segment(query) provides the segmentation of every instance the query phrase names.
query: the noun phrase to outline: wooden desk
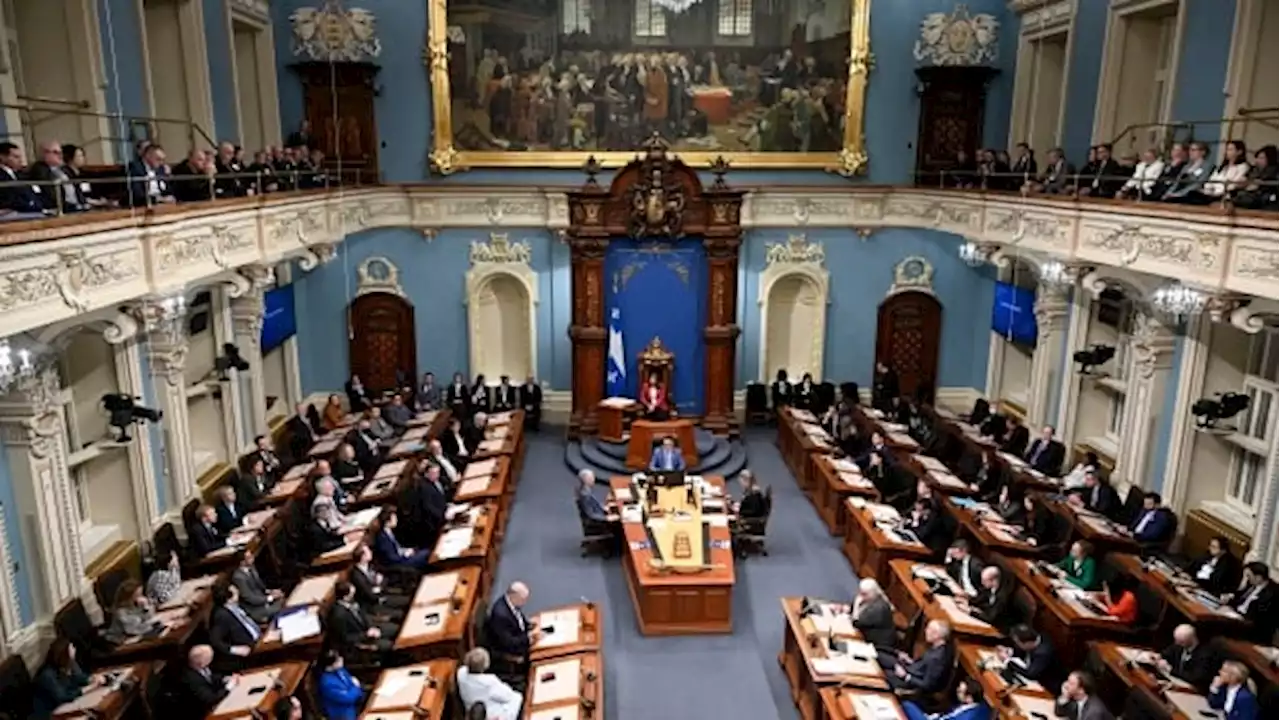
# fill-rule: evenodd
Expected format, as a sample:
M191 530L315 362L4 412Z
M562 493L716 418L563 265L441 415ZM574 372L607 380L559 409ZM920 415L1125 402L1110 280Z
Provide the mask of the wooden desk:
M968 485L953 473L940 461L935 458L917 453L901 452L895 452L894 455L897 460L897 464L912 473L918 480L922 480L936 490L940 497L955 496L969 496L973 494Z
M549 720L553 718L591 720L605 717L603 655L598 652L585 652L535 662L531 664L522 717L528 720Z
M1000 705L1000 717L1012 720L1033 720L1052 719L1057 717L1055 710L1056 698L1048 697L1033 693L1019 690L1005 696L1004 704Z
M241 674L239 682L208 716L205 720L243 720L254 713L269 714L276 700L295 694L308 668L308 662L287 662Z
M153 664L145 661L127 665L114 666L95 671L94 677L116 677L115 682L87 691L78 698L55 709L52 715L53 720L85 720L90 717L96 720L118 720L123 717L141 693L151 675Z
M1030 624L1049 637L1066 667L1074 668L1083 666L1086 653L1086 641L1093 639L1125 639L1132 636L1132 629L1110 616L1096 613L1073 598L1076 593L1075 588L1039 569L1033 561L1023 558L1012 558L1006 563L1020 582L1036 599L1035 615Z
M1157 701L1161 702L1175 720L1198 720L1201 716L1199 710L1208 710L1207 699L1188 683L1178 678L1154 673L1141 665L1152 662L1157 653L1149 649L1102 641L1089 643L1093 650L1106 668L1106 676L1100 679L1100 696L1114 706L1121 707L1130 689L1135 687L1147 690Z
M597 407L598 428L597 435L602 440L619 443L625 439L626 421L627 416L633 414L640 408L640 404L627 398L606 398L599 403Z
M943 498L944 509L957 521L964 532L986 551L984 555L991 553L1013 557L1038 557L1041 549L1023 540L1015 530L1016 526L1003 522L987 503L979 503L972 507L963 507L950 498Z
M814 416L807 411L786 408L779 413L777 442L784 461L805 493L811 497L817 484L812 472L814 468L808 457L812 454L828 454L834 451L834 447Z
M549 625L556 631L552 634L545 633L530 649L530 660L539 661L584 652L596 652L601 649L603 632L600 607L595 603L580 603L571 605L545 609L530 619L533 625L543 628Z
M336 584L347 576L347 572L336 572L328 574L303 578L285 599L281 610L295 610L303 607L319 617L323 623L335 599ZM291 643L284 643L281 632L273 619L268 629L263 633L253 651L252 657L255 662L261 662L264 657L270 654L287 650L305 654L313 652L317 653L324 640L323 633L308 637L298 639Z
M1029 684L1015 687L1006 682L999 672L1003 665L998 656L995 649L973 643L962 642L957 644L957 652L961 665L968 676L977 680L982 687L987 704L994 709L1000 709L1000 717L1015 717L1015 714L1003 712L1003 708L1007 707L1007 696L1014 692L1020 692L1030 695L1052 700L1057 688L1050 689L1032 680Z
M183 581L175 598L157 610L157 616L177 617L185 613L181 621L168 625L160 635L153 637L135 636L115 646L108 659L112 663L123 664L145 658L162 656L179 653L195 632L205 626L213 606L212 587L225 578L225 573L191 578Z
M481 568L473 565L450 571L425 575L420 580L395 641L394 648L407 653L417 661L446 657L458 658L473 643L472 624L481 585Z
M714 514L706 513L702 529L708 548L705 565L698 569L677 569L660 566L661 561L651 543L651 534L644 523L624 520L622 524L627 550L623 557L624 571L640 631L644 635L662 635L728 633L732 631L732 591L735 580L734 561L727 522L721 524ZM629 477L616 476L609 480L614 498L620 508L637 500ZM719 497L724 498L724 479L719 477L705 477L705 481L713 488L719 488Z
M1280 682L1277 676L1276 649L1262 646L1236 639L1219 639L1226 653L1245 664L1250 670L1251 676L1259 685L1267 684L1275 688Z
M497 529L500 542L505 533L505 527L510 515L509 511L514 492L514 479L512 475L513 458L509 456L499 456L469 464L456 485L453 503L480 503L491 502L497 505L498 518Z
M481 569L480 594L486 596L496 563L496 531L498 520L498 504L492 501L483 503L471 504L465 515L446 526L432 551L429 561L433 569L440 571L454 570L469 566L477 566Z
M1173 628L1185 621L1194 624L1204 638L1220 632L1233 636L1249 628L1248 621L1228 605L1223 605L1214 597L1199 588L1194 579L1180 569L1158 559L1144 560L1134 555L1113 553L1107 556L1107 562L1120 571L1157 592L1174 612L1165 614L1160 633L1161 637L1171 637Z
M842 536L845 532L846 521L845 501L852 496L860 496L873 500L879 500L879 494L874 485L862 475L855 462L848 459L835 459L831 454L809 453L812 476L815 480L815 493L811 496L820 516L833 536Z
M445 708L453 688L458 662L451 659L437 659L427 662L383 670L369 691L369 699L361 716L362 720L381 720L394 716L387 713L407 712L410 717L438 719L446 717Z
M969 614L957 606L955 597L963 595L964 591L950 579L943 566L928 564L906 559L898 559L890 562L892 578L886 592L894 607L906 617L914 617L917 612L923 612L928 621L943 620L950 624L955 639L985 644L994 644L1003 638L1002 633L988 623ZM938 595L932 592L927 583L916 573L929 573L940 578L952 589L953 596ZM918 641L923 642L922 632Z
M1038 490L1052 492L1060 492L1060 480L1042 474L1032 469L1021 459L998 451L998 446L993 440L981 436L978 428L949 413L933 407L932 414L937 429L947 433L962 445L967 453L984 454L989 451L996 451L992 457L997 468L1005 473L1011 482L1024 490ZM920 406L921 412L929 413L929 408Z
M1127 529L1100 515L1091 511L1072 507L1068 502L1045 495L1040 495L1040 501L1049 511L1066 518L1072 523L1074 535L1088 541L1099 551L1098 556L1105 552L1140 554L1142 548L1132 537Z
M822 688L845 683L873 689L887 689L888 685L874 649L870 646L854 649L858 656L844 661L833 657L825 639L832 633L840 641L864 642L861 633L852 627L847 614L835 615L828 613L815 617L799 617L804 598L796 597L783 597L781 603L784 621L783 644L778 659L791 689L792 698L798 709L802 720L815 720L824 717L819 695ZM824 607L832 604L820 601Z
M908 429L905 425L901 425L885 420L881 411L865 406L858 405L853 407L852 418L859 430L869 437L872 432L879 433L885 440L886 446L891 450L912 453L918 452L920 448L919 444L908 434Z
M891 536L877 522L877 515L886 518L897 516L896 510L887 505L868 502L856 497L846 499L845 503L847 522L843 551L857 576L874 578L884 587L888 587L890 582L890 561L897 558L927 561L932 553L927 547L917 541Z
M401 486L413 473L414 463L409 460L401 460L385 463L380 466L371 480L363 486L351 506L356 509L373 506L380 506L393 501Z
M628 468L639 471L648 470L656 439L670 436L674 438L688 468L695 468L699 463L693 420L679 418L665 421L657 421L638 419L632 423L626 462Z
M821 703L820 709L822 714L816 717L820 720L880 720L889 717L888 712L896 711L898 720L906 720L906 716L897 697L890 692L878 692L860 689L830 687L821 689L820 695Z

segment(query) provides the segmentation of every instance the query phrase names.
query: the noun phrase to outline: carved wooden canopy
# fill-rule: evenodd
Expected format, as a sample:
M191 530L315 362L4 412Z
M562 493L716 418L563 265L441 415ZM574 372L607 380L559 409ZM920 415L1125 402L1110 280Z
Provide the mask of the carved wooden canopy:
M730 433L736 431L733 407L736 340L740 331L736 321L739 247L742 239L741 211L744 192L732 189L725 182L728 164L719 160L708 169L715 180L706 188L695 170L670 153L668 144L656 135L643 147L643 154L618 171L607 188L598 183L599 165L590 159L584 169L589 178L581 189L567 192L570 224L565 237L572 250L572 320L569 333L573 347L573 411L569 428L573 434L593 434L597 428L596 407L605 396L604 371L607 348L604 258L609 242L616 240L674 241L683 238L700 238L707 252L708 270L705 339L706 380L703 425L714 432Z

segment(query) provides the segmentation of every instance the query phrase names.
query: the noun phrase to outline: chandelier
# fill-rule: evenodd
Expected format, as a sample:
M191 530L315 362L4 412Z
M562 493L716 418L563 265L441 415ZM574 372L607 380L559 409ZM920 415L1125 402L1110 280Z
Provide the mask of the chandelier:
M985 264L989 261L994 250L993 246L986 244L980 244L969 241L967 241L959 246L958 251L959 256L968 266L976 268Z
M16 385L33 377L36 372L36 362L33 354L28 348L19 348L14 350L7 338L0 340L0 395L6 394Z
M1180 320L1186 319L1199 314L1204 311L1209 299L1206 294L1194 288L1188 287L1177 281L1172 281L1154 290L1149 301L1156 311Z
M653 4L674 13L679 14L685 12L694 5L698 4L701 0L653 0Z

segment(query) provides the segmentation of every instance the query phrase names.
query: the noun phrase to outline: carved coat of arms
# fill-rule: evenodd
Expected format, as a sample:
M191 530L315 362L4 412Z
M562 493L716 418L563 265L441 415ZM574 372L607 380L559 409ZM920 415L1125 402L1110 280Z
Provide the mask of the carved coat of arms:
M971 14L965 5L960 4L950 13L940 12L927 14L921 24L920 35L914 49L914 56L917 61L936 66L967 66L993 63L997 58L999 21L990 14Z
M686 203L685 190L672 173L672 164L667 154L668 144L655 134L645 145L646 154L641 167L641 178L631 190L631 202L629 224L629 232L632 237L659 237L671 239L679 238L682 234L683 215Z

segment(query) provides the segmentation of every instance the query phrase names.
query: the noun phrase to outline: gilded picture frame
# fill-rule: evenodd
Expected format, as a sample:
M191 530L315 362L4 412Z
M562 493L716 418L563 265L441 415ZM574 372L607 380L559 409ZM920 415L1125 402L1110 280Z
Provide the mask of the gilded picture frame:
M605 168L619 168L634 158L640 150L561 149L481 150L465 149L455 136L454 93L451 87L449 0L427 0L429 20L424 58L430 80L433 114L433 139L429 160L433 172L445 175L477 168L581 168L591 156ZM870 45L870 0L825 0L825 2L849 2L849 50L841 138L832 139L831 145L839 144L839 150L812 152L678 148L674 151L692 167L707 167L718 158L724 158L735 169L819 169L851 176L865 172L868 159L864 127L866 90L873 61ZM455 27L454 40L459 35Z

